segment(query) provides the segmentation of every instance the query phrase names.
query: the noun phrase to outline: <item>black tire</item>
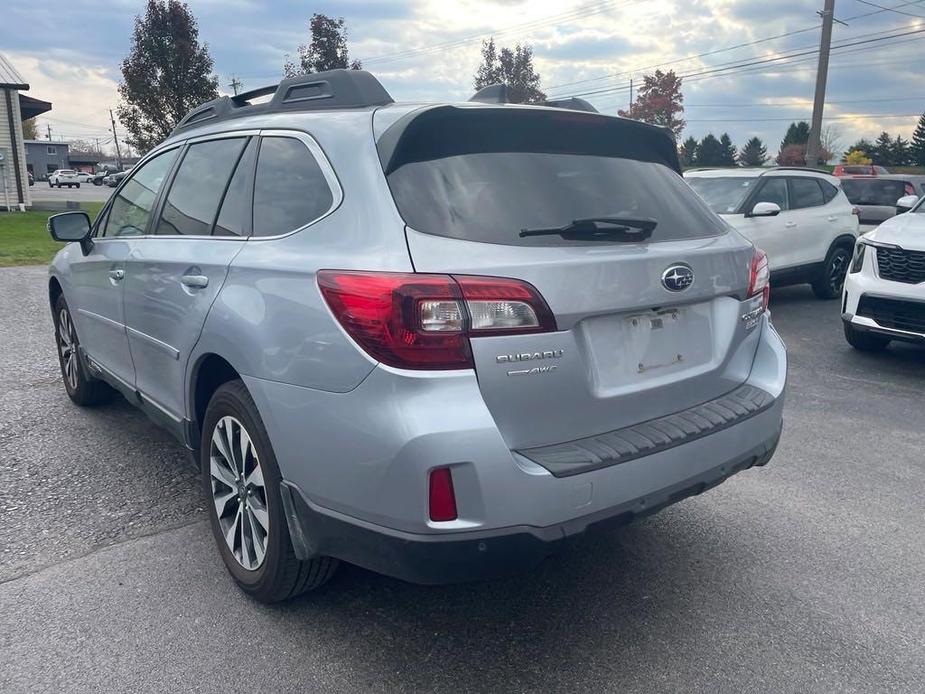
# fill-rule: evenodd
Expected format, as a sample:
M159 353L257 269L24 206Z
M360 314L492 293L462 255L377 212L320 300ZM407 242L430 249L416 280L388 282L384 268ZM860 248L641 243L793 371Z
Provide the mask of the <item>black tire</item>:
M110 401L114 393L111 387L105 382L90 376L80 354L78 337L64 296L60 294L55 303L54 319L56 344L62 377L67 394L74 403L80 406L92 406ZM69 340L70 348L65 347ZM69 360L72 353L74 360Z
M52 182L49 179L48 184L49 188L53 188L54 187Z
M81 185L79 182L77 185L76 183L76 187L78 190L81 186Z
M845 321L844 326L844 331L847 342L855 349L866 352L876 352L883 351L890 343L890 338L882 335L866 331L858 330L849 323Z
M844 286L845 279L851 259L852 252L845 246L836 246L830 250L823 264L822 270L817 278L812 284L812 290L818 298L828 300L840 297Z
M220 386L209 402L202 425L202 436L199 454L202 484L214 537L227 570L243 591L260 602L271 603L289 599L320 586L330 579L339 564L338 560L325 556L302 562L296 557L290 537L280 494L281 476L269 438L255 404L243 382L235 379ZM213 497L215 490L234 489L229 485L223 487L212 479L211 460L213 453L213 435L222 418L231 416L246 430L256 454L264 483L258 493L265 505L269 528L265 536L265 552L261 563L253 569L246 568L234 554L225 537ZM225 523L229 523L229 501L232 509L237 507L239 496L225 501L223 518ZM253 459L245 455L244 468ZM235 533L235 543L240 537Z

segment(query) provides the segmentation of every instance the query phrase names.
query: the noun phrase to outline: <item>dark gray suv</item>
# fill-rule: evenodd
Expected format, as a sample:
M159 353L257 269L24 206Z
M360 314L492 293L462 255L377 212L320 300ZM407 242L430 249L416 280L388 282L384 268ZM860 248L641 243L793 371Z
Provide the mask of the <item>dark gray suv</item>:
M323 583L341 559L414 582L435 583L485 577L531 567L572 537L598 525L628 522L770 460L780 434L786 367L785 349L768 319L768 259L715 215L681 179L674 140L666 129L583 110L505 104L481 93L465 104L396 104L372 76L362 71L336 71L286 80L271 88L211 102L191 112L171 136L129 172L93 225L81 211L52 217L51 234L70 242L50 265L49 290L65 387L74 402L87 406L120 391L197 454L216 543L233 578L260 601L280 600Z

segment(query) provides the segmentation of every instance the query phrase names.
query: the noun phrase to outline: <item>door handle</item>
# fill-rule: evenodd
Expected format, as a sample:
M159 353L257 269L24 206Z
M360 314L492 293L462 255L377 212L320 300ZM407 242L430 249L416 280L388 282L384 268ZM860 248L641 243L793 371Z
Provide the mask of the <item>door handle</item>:
M831 215L827 217L827 219L829 222L833 222L838 221L838 217L834 215Z
M124 269L114 269L107 272L110 278L115 281L121 281L124 277Z
M203 275L183 275L180 280L183 285L190 288L203 288L207 287L209 280L207 276Z
M790 221L792 222L786 222L785 224L785 228L793 228L797 226L797 224L798 223Z

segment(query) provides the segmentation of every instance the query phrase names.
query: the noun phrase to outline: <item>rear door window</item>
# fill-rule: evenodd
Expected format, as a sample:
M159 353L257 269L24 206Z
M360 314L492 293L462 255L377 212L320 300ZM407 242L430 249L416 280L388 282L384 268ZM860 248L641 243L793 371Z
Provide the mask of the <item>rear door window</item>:
M825 203L821 187L816 180L812 178L789 178L790 205L791 209L800 209L821 206Z
M253 236L271 236L287 233L303 227L324 215L332 208L334 197L332 191L318 163L312 153L302 141L291 137L272 136L262 138L257 163L253 208Z
M827 181L818 180L818 182L823 192L824 201L826 204L835 198L838 192L838 188Z
M175 175L165 202L156 231L156 235L184 235L203 236L210 235L223 195L246 142L246 137L204 141L190 145Z

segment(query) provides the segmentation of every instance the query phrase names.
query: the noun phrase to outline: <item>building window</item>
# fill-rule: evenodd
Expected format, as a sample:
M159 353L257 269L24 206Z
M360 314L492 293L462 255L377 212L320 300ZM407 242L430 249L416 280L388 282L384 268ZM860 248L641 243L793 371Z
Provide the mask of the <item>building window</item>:
M55 146L47 146L47 154L50 155L56 155L57 151Z

